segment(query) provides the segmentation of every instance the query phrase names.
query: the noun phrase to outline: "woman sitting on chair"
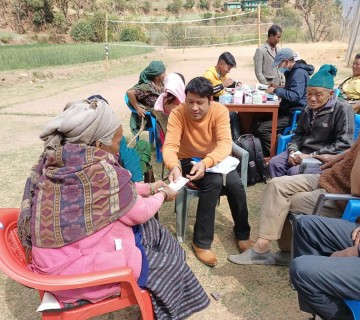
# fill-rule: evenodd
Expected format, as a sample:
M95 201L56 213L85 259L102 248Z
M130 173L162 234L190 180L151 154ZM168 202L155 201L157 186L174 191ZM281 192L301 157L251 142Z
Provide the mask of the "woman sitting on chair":
M141 72L138 83L131 89L127 90L128 97L131 104L137 112L139 117L145 117L145 112L149 110L153 110L155 103L159 96L164 90L163 82L164 82L166 68L162 61L153 61Z
M36 273L58 275L83 274L126 266L131 266L140 287L149 289L156 319L182 319L205 308L209 303L209 299L185 261L185 252L176 241L158 221L152 218L164 201L173 201L177 194L160 180L152 184L132 183L130 173L118 164L119 143L122 136L122 129L119 119L104 100L95 99L90 101L86 100L67 104L64 111L47 124L40 137L45 141L43 154L32 170L31 177L27 180L18 223L18 233L24 247L29 264L29 269ZM86 300L96 302L111 296L120 295L121 289L117 283L79 289L52 292L57 299L66 303L73 303L79 300Z

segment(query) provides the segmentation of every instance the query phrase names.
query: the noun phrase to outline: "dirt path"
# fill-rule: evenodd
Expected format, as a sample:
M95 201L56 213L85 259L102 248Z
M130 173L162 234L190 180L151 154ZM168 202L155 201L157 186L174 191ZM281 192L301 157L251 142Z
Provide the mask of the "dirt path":
M54 79L43 85L25 83L31 93L24 103L11 103L13 96L8 98L3 88L0 106L0 125L1 135L0 154L2 165L0 191L1 207L19 207L25 179L30 168L42 149L42 144L38 137L43 126L52 115L60 113L67 102L85 98L93 94L102 94L123 120L124 127L128 128L129 110L124 104L123 96L126 90L137 82L139 71L152 59L164 60L167 66L167 72L181 72L187 81L196 76L202 75L207 68L215 64L219 55L226 50L232 52L237 59L237 68L232 70L231 75L234 79L241 80L243 84L256 84L252 58L257 46L231 47L176 50L161 50L145 57L136 57L128 62L133 65L133 72L122 73L120 67L119 76L103 81L104 75L99 69L99 80L91 84L82 85L75 76L70 80L74 83L73 88L58 92L51 83L57 79L58 75L54 70ZM209 308L199 314L195 315L190 319L255 320L266 320L309 319L306 315L298 311L296 295L290 288L288 282L288 272L287 267L237 266L227 262L226 255L236 252L231 229L232 222L225 199L217 209L216 232L213 246L220 262L218 267L210 269L200 264L189 249L194 216L190 217L188 241L182 245L188 253L188 262L209 295L214 291L221 292L221 298L218 302L213 299ZM36 319L40 318L34 312L39 301L34 292L18 285L0 273L0 319ZM351 74L350 68L346 68L343 61L347 44L337 43L323 43L321 44L290 44L285 46L298 51L303 59L317 68L324 63L334 63L339 69L337 84L346 76ZM248 204L250 212L250 222L252 226L252 236L255 240L257 232L258 212L264 185L260 184L248 189ZM173 203L163 207L160 215L161 221L171 232L175 234L175 218L173 214ZM14 77L6 83L12 95L21 95L24 82L18 81L19 77ZM117 316L121 319L136 319L136 311L109 315L97 319L110 320ZM112 68L119 67L111 63ZM27 307L20 308L21 303ZM125 134L130 135L127 128ZM195 210L193 203L191 211ZM157 173L160 169L156 166Z

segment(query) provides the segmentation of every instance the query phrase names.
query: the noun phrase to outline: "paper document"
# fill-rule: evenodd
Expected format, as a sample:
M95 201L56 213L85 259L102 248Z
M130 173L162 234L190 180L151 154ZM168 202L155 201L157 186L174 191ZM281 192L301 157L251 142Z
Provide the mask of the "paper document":
M217 173L226 174L235 169L237 169L236 168L240 162L239 159L236 158L231 156L227 156L225 159L216 165L207 169L206 168L206 172L213 173Z
M168 186L172 189L176 191L180 190L180 189L190 180L184 177L180 177L176 182L171 182Z

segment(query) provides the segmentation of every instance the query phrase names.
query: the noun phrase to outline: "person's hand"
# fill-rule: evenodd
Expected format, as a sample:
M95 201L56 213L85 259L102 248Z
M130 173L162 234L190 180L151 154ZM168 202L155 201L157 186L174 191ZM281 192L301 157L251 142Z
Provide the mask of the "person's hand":
M336 251L329 256L333 257L351 257L356 256L354 257L359 257L358 246L356 245L345 249L344 250Z
M137 113L140 118L144 118L146 113L145 109L139 106L140 107L136 108Z
M234 82L235 81L229 78L224 78L222 81L223 86L226 87L227 87L233 84Z
M303 159L305 158L309 158L311 157L310 154L300 153L302 154L296 154L294 157L294 162L297 164L295 165L300 165Z
M289 153L288 160L288 164L292 166L296 166L295 160L293 156L292 156L294 153L294 151L290 151Z
M202 161L200 161L193 165L193 166L189 174L186 175L186 179L187 177L190 181L197 180L203 177L204 176L206 167L204 162Z
M165 184L166 186L158 192L161 192L165 194L165 202L169 202L175 200L176 197L178 193L179 192L172 189L167 185Z
M265 93L269 93L270 94L274 93L274 91L276 88L272 86L269 86L265 91Z
M271 87L275 89L279 87L280 86L274 83L270 82L269 85L269 87Z
M321 170L323 170L331 167L337 162L336 159L338 155L326 154L323 154L319 155L314 155L313 157L323 162L324 164L321 166L320 167Z
M167 186L167 185L164 181L160 180L157 181L153 183L152 183L154 191L154 193L156 193L160 190L157 189L162 188L168 187Z
M354 241L354 245L358 246L360 242L360 227L355 228L352 232L352 240Z
M173 166L169 174L169 177L168 178L170 183L173 182L177 181L180 177L181 175L181 171L179 167L175 166Z

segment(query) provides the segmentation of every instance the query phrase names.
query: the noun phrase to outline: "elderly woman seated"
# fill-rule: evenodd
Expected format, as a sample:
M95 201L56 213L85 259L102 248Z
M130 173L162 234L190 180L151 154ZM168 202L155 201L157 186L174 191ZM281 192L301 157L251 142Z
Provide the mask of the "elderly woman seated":
M160 95L164 90L163 83L164 81L166 68L162 61L153 61L141 72L138 83L131 89L127 90L127 94L129 98L131 104L137 112L139 117L145 117L145 112L148 110L153 110L156 101Z
M203 289L186 263L184 251L162 225L153 217L164 201L169 201L175 199L176 193L160 180L152 184L132 183L130 173L118 164L119 143L122 137L122 128L119 119L105 101L95 99L90 101L86 100L67 104L64 111L47 124L40 137L45 142L43 153L34 167L26 184L18 224L18 232L26 253L30 269L36 273L59 275L81 274L126 266L132 267L139 286L149 290L157 319L182 319L207 307L209 300ZM52 292L60 302L71 303L81 300L95 302L121 293L118 283L80 289Z
M307 88L307 105L301 114L299 121L286 151L272 158L269 163L268 168L271 178L278 177L285 175L294 175L298 174L302 159L323 154L338 154L351 147L353 142L354 126L354 114L353 110L349 104L343 101L333 99L334 78L336 74L337 70L334 66L325 64L317 71L309 81ZM306 173L320 173L320 168L314 168L314 171Z
M353 108L356 113L360 113L360 53L356 54L356 55L352 65L353 75L345 80L339 87L340 91L340 97L345 99L346 100L351 104Z

